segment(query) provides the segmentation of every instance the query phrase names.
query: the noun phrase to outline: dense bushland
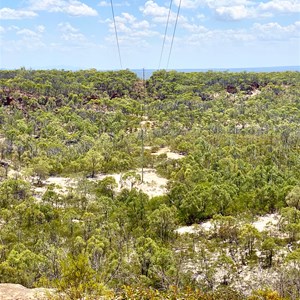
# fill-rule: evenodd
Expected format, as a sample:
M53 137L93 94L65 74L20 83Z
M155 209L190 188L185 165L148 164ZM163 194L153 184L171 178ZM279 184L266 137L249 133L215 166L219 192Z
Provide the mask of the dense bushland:
M0 211L0 282L20 283L29 287L35 286L54 287L63 290L71 300L86 295L96 298L101 294L122 299L172 299L178 295L192 299L228 299L244 299L251 291L240 290L234 283L241 265L258 265L266 269L273 268L278 272L278 281L270 283L269 288L278 292L265 290L254 292L251 299L298 299L300 285L299 281L300 183L300 76L298 72L269 73L231 73L225 72L185 73L157 71L144 83L129 71L110 72L86 71L40 71L20 69L0 72L0 150L1 154ZM130 171L141 167L156 168L158 173L169 180L167 194L152 198L135 188L141 178ZM276 212L281 214L280 230L282 236L257 232L249 223L253 216ZM41 200L35 197L34 191L49 176L77 177L77 187L63 194L57 192L54 186L48 186ZM181 236L174 231L178 226L197 223L212 218L217 225L212 233ZM121 173L133 176L133 187L117 193L115 180L111 177L100 180L88 180L100 174ZM164 155L155 156L150 153L164 146L184 155L183 159L173 160ZM215 277L220 266L225 268L225 276L222 280ZM190 268L191 264L200 269L198 278ZM283 262L289 265L285 271L277 269ZM290 255L282 252L289 242ZM283 253L280 259L275 253ZM257 257L256 251L263 254Z

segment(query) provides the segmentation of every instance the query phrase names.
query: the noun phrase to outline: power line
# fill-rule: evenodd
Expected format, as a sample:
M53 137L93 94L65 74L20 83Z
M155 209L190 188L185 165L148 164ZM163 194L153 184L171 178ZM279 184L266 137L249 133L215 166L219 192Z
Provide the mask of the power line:
M142 159L141 178L141 183L144 183L144 132L143 125L141 125L141 155ZM142 104L142 118L140 119L143 119L144 113L144 108L146 93L145 76L145 70L143 67L143 86L144 98Z
M176 20L173 33L170 49L168 58L167 65L166 69L168 69L170 59L172 51L174 39L176 31L178 21L181 5L182 0L180 0L177 13Z
M115 17L113 2L113 0L109 1L111 2L111 6L113 19L114 23L115 34L117 43L118 52L120 65L121 67L121 69L123 69L121 55L120 49L118 36L116 24Z
M170 17L171 13L171 11L173 0L171 0L170 3L168 15L167 21L165 29L164 37L162 47L160 56L159 65L158 69L160 69L161 63L162 58L165 44L167 32L169 24Z

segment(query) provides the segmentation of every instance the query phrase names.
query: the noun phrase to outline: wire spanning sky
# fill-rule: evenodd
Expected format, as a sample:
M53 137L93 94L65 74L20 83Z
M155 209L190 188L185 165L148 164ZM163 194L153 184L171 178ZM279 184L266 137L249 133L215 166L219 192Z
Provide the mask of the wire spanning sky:
M181 8L169 68L173 69L202 68L234 68L284 66L300 66L300 0L263 0L259 1L243 0L182 0ZM67 68L78 69L94 68L103 70L120 68L111 9L110 0L22 0L18 1L0 0L0 68ZM123 68L138 68L157 69L170 5L170 0L113 0ZM166 68L167 56L175 23L179 0L174 0L172 7L161 68Z

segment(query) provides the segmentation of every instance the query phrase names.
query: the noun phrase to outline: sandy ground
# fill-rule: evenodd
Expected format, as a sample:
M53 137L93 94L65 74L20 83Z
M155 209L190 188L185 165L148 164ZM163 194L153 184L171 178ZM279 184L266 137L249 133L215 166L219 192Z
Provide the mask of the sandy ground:
M46 183L47 185L54 184L63 188L73 188L77 181L73 179L66 177L49 177L46 181Z
M12 169L9 169L7 174L8 178L15 178L13 179L21 177L22 175L20 172Z
M274 285L277 280L279 275L276 266L280 266L283 262L283 258L291 251L287 246L276 252L273 258L273 268L263 268L263 262L266 256L257 248L255 249L256 255L259 257L260 261L256 266L251 264L245 265L241 264L241 256L243 252L242 248L237 252L233 252L233 256L229 248L225 247L216 251L206 250L211 251L204 259L205 263L196 260L188 261L185 265L186 270L193 273L197 281L201 281L206 280L204 269L208 266L214 266L218 260L225 252L228 257L233 259L235 265L227 264L220 264L216 269L212 268L213 272L212 275L217 284L221 284L225 275L231 286L244 293L249 294L251 290L262 289L265 287ZM282 233L280 233L278 226L280 219L280 214L267 214L265 215L256 217L251 224L260 232L267 231L272 236L277 236L282 237ZM196 234L201 231L206 231L209 235L214 226L212 220L208 220L208 221L198 224L180 227L175 230L178 234ZM197 243L193 245L193 250L199 253L202 248L201 243ZM239 226L243 226L246 222L241 221Z
M155 169L146 169L148 168L144 169L144 182L137 185L136 188L139 189L145 193L149 195L149 197L153 197L163 195L167 193L166 185L167 185L168 180L165 178L161 177L156 173ZM140 175L141 173L141 169L139 169L138 171Z
M276 229L280 219L280 215L278 214L268 214L264 216L259 216L256 221L255 221L251 224L260 232L271 229Z
M191 226L187 226L179 227L179 228L175 230L175 232L181 235L184 234L195 234L198 230L199 232L199 226L197 225L193 225Z
M143 183L139 182L136 182L133 187L146 193L149 197L153 197L162 195L166 194L167 190L166 187L168 180L164 178L157 175L155 169L145 168L144 171L144 179ZM77 186L77 180L65 177L50 177L44 181L44 186L40 187L34 187L33 192L37 200L41 200L43 195L51 184L55 184L55 192L62 195L66 194ZM117 184L116 192L119 193L122 189L126 188L131 189L131 184L129 180L122 180L122 173L117 173L113 174L101 174L97 175L94 179L88 179L94 181L98 181L102 180L107 177L113 177ZM132 170L141 177L141 169Z
M167 192L166 186L168 181L166 178L161 177L157 174L155 169L145 168L144 170L143 183L139 182L136 182L133 187L144 192L150 197L160 196L166 194ZM58 177L52 176L43 182L44 185L41 187L33 187L33 193L37 200L41 200L48 187L52 184L56 185L54 189L58 194L65 195L72 189L76 188L79 179L75 179L66 177ZM120 192L124 188L131 188L131 184L129 180L122 180L123 173L117 173L113 174L101 174L97 175L95 179L88 179L95 181L101 180L109 176L113 177L117 184L116 192ZM166 154L168 159L181 159L185 156L178 153L172 152L169 147L165 147L160 149L156 152L151 154L157 156L162 154ZM22 177L21 172L10 169L9 168L8 177L13 178ZM141 168L136 170L131 170L140 175L141 178ZM144 148L151 150L152 147L148 146Z
M145 168L144 171L144 179L143 183L139 182L138 182L134 185L134 189L135 188L142 191L148 195L149 197L153 197L163 195L167 193L166 186L168 180L162 177L158 176L155 170L156 169ZM130 189L131 186L130 181L121 179L124 174L118 173L114 173L116 174L107 174L105 175L101 174L97 176L96 180L101 180L107 177L113 177L118 185L117 189L115 190L118 192L122 190L120 189L126 188ZM141 177L141 169L138 169L133 171Z
M44 181L44 186L40 187L34 187L33 190L34 195L39 202L42 198L47 189L51 184L55 185L54 191L59 194L64 195L65 195L71 190L77 186L77 180L65 177L49 177L48 179Z
M255 221L251 223L256 229L260 232L267 230L279 231L278 226L280 218L280 214L269 214L262 216L258 216ZM207 221L199 224L195 224L190 226L186 226L180 227L176 229L176 232L180 234L193 233L197 233L199 230L210 231L213 227L212 219Z
M261 91L257 89L251 92L253 93L249 96L252 97L259 95L261 92Z
M165 148L161 148L156 152L151 154L157 156L162 154L166 154L168 159L180 159L184 158L184 155L182 155L178 153L173 152L167 147L163 147Z

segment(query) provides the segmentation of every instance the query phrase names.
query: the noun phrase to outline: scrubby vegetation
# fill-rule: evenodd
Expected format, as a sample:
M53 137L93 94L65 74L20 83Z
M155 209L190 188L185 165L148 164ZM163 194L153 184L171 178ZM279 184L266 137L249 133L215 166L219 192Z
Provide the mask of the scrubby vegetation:
M187 73L157 71L145 83L129 71L107 72L89 71L40 71L20 69L13 71L0 71L0 150L1 154L0 211L0 282L22 283L26 287L50 287L64 293L57 296L69 299L98 299L101 295L108 299L300 299L300 76L298 72L267 73L233 73L223 72ZM149 196L141 187L145 168L151 169L169 181L160 194ZM272 226L261 229L255 226L255 219L270 213L278 219ZM183 234L177 228L210 221L209 229L201 227ZM69 179L73 183L62 188L46 181L49 177ZM161 147L178 154L175 159L160 151Z

